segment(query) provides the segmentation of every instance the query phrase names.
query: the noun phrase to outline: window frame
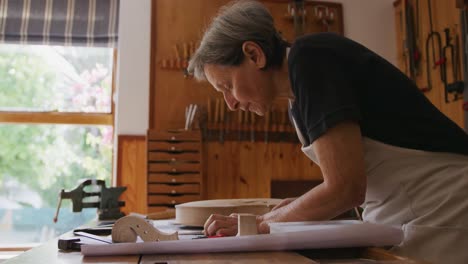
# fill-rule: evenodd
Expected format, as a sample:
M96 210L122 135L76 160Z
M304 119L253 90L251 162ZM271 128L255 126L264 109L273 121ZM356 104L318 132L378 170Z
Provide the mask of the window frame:
M0 111L0 123L32 124L53 124L76 125L108 125L114 127L115 105L115 88L117 61L117 48L113 48L113 66L111 80L112 78L111 91L111 109L110 113L84 113L48 111L29 112L23 111Z

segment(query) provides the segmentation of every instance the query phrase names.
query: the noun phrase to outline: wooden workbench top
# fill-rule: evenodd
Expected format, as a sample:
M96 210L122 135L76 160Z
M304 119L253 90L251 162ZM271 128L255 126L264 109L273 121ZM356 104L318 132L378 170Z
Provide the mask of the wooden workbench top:
M54 239L40 246L34 248L28 251L2 263L3 264L35 264L39 263L58 264L98 263L128 264L134 264L139 262L139 255L129 256L120 256L98 257L85 257L79 252L67 252L58 250L58 239Z
M163 263L171 264L196 263L244 263L248 264L259 263L286 263L305 264L318 263L293 252L261 252L239 253L194 254L164 255L143 255L140 261L140 255L120 256L90 257L85 257L79 252L67 252L58 250L57 246L58 240L54 239L46 243L30 250L16 257L1 263L4 264L38 264L36 263L61 264L96 263L129 264L146 263L144 264Z

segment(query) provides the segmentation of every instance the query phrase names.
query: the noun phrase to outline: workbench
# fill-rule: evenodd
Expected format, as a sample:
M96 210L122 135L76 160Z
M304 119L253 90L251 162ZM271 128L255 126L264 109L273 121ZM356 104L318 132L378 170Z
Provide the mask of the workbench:
M176 264L191 263L293 263L297 264L308 263L351 263L349 262L333 262L329 259L354 259L355 263L370 263L368 262L359 262L359 259L368 259L377 260L394 264L411 263L418 263L402 257L396 256L383 249L378 248L310 250L297 252L287 251L265 252L237 253L190 254L166 255L146 255L142 256L138 255L120 256L92 257L85 257L79 252L68 252L57 250L58 239L54 239L5 262L1 264L27 264L46 263L50 264L61 263L65 264L86 263L105 263L122 264L126 263L130 264L137 263L147 264L152 263L165 264L178 263Z

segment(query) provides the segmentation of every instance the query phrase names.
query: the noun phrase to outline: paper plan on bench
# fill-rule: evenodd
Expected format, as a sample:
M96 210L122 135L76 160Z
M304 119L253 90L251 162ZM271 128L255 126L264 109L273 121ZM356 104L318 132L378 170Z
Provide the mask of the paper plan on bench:
M310 230L287 232L281 232L269 234L235 237L228 237L186 240L164 241L160 242L128 243L113 244L107 245L82 246L81 251L84 256L123 255L146 254L202 253L229 252L268 251L288 250L353 247L386 246L399 244L403 238L403 233L400 228L363 222L356 223L348 222L344 223L326 223L321 225L316 225Z

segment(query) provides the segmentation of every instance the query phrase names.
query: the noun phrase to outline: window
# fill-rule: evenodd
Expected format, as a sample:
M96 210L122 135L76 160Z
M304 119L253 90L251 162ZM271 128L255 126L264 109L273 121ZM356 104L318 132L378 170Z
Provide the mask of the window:
M70 190L74 188L84 179L90 178L106 180L109 187L112 173L113 135L113 78L115 54L114 48L5 44L0 45L0 245L43 242L90 220L96 216L96 209L86 209L81 213L72 213L70 200L64 200L58 222L54 224L53 219L58 202L60 189Z

